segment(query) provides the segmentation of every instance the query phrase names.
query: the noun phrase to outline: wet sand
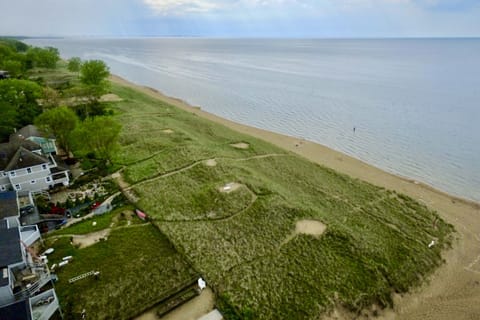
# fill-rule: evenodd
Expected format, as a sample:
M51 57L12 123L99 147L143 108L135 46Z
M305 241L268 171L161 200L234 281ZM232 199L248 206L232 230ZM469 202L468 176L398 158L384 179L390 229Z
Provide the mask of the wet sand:
M126 80L116 76L111 76L110 81L136 89L152 97L157 98L199 116L224 125L236 131L256 137L298 154L312 161L365 181L403 193L425 204L438 212L441 217L454 226L457 232L453 248L443 255L446 263L439 268L422 287L413 289L411 293L395 298L395 306L393 310L383 312L380 318L389 319L420 319L425 320L480 319L480 204L450 195L419 182L388 173L359 160L316 143L236 123L204 111L197 107L193 107L179 99L168 97L153 88L136 85ZM351 318L351 315L340 312L337 319Z

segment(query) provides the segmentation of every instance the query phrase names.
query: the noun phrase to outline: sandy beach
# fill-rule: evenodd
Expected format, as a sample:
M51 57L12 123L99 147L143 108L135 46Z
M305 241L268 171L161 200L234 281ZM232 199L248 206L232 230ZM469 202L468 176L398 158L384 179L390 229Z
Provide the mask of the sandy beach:
M197 107L193 107L181 100L166 96L154 89L134 84L117 76L111 76L110 80L115 83L130 87L204 118L222 124L239 132L259 138L302 156L312 161L365 181L403 193L425 204L438 212L440 216L455 227L457 234L452 249L444 253L445 262L430 278L422 287L414 289L410 294L395 297L395 306L393 310L381 313L380 318L389 319L480 319L480 204L449 195L422 183L391 174L351 157L319 144L240 124L233 122L204 111ZM340 312L334 315L335 319L351 318L351 315Z

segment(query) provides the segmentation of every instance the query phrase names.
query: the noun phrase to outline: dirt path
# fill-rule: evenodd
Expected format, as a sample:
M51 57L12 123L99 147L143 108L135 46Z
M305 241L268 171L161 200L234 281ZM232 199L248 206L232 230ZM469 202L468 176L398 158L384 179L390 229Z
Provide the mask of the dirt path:
M134 318L134 320L196 320L209 312L214 309L215 296L211 289L207 287L203 290L201 294L191 300L176 308L161 318L156 315L156 307L148 311L138 317Z
M109 234L111 230L110 228L96 232L91 233L84 235L76 235L72 236L73 243L74 245L78 245L80 249L85 248L94 244L102 239L106 239Z
M186 166L173 170L169 172L156 175L144 180L135 183L130 185L124 180L122 176L117 177L120 187L124 193L128 191L137 186L151 182L160 179L164 178L184 172L193 168L198 165L208 163L212 164L212 161L215 161L215 165L219 160L222 160L247 161L257 159L262 159L271 157L292 156L288 154L266 154L262 155L259 155L246 158L225 158L221 157L204 159L199 160L192 163Z

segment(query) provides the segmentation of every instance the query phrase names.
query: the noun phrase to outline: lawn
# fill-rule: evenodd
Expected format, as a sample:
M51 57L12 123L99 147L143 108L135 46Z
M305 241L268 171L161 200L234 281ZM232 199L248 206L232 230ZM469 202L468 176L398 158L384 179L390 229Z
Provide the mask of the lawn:
M114 85L111 90L125 100L112 105L118 118L124 123L121 149L115 161L125 166L124 176L140 199L137 204L149 214L157 226L205 278L218 295L220 308L231 318L278 319L317 319L338 304L356 312L374 303L385 307L392 305L392 292L403 293L420 284L442 263L441 251L449 246L453 227L440 219L436 213L411 198L352 178L308 161L265 142L233 131L129 89ZM327 226L325 233L319 237L303 234L293 235L296 222L304 219L318 220ZM218 189L230 182L240 183L241 188L229 193L221 193ZM240 142L248 144L245 150L231 146ZM206 159L215 159L215 165L206 165ZM436 246L427 247L433 239Z
M49 236L68 235L83 235L99 231L106 229L110 227L116 227L126 225L129 219L131 224L137 224L141 221L137 218L131 218L131 214L133 213L133 206L124 206L116 209L110 212L100 215L95 215L92 217L81 221L77 223L73 224L67 228L63 228L55 231L49 234Z
M109 235L107 240L98 242L90 247L78 249L71 245L69 237L47 238L46 244L56 249L49 257L49 264L58 263L64 256L73 256L73 261L64 267L57 270L59 280L55 285L66 319L80 319L81 310L86 309L87 318L98 319L128 319L135 316L154 305L171 294L172 290L195 278L197 274L194 270L173 247L167 238L154 226L150 224L138 225L114 229ZM93 270L101 272L99 279L89 277L70 284L68 280L74 277Z

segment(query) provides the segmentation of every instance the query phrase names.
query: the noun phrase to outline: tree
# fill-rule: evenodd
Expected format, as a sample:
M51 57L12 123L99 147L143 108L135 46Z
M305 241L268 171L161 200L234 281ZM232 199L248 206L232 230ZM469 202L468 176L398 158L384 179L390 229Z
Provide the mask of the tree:
M15 125L24 126L33 122L33 121L42 111L38 104L37 100L42 97L42 88L37 83L27 80L8 79L0 81L0 100L4 106L9 106L9 111L15 113L16 118ZM3 106L1 114L3 117L3 110ZM12 123L9 120L8 123Z
M105 84L107 77L110 75L108 66L102 61L100 60L90 60L83 63L80 69L80 80L82 84L89 86L101 86Z
M62 106L48 110L44 112L36 118L35 125L42 131L48 134L55 136L59 145L66 153L68 157L71 149L71 135L78 123L78 118L74 111L65 106Z
M14 106L4 101L0 101L0 109L1 113L0 122L0 142L7 141L9 136L13 133L13 128L17 127L17 123L18 113Z
M29 67L41 67L45 68L54 69L56 65L60 58L58 49L52 47L42 48L37 47L33 47L28 49L26 54L27 60Z
M90 105L97 105L100 97L107 92L109 85L107 78L110 74L107 65L103 61L99 60L91 60L85 62L81 65L80 72L80 80L82 84L82 89L84 93L84 96L88 98Z
M4 60L2 63L1 68L9 72L10 76L15 78L20 77L23 73L23 66L22 62L16 60L12 60L10 59L8 60Z
M81 59L78 57L72 57L72 58L68 60L68 64L67 67L69 71L74 72L79 72L81 67Z
M94 152L97 158L105 161L107 165L111 163L112 157L118 145L118 140L121 129L121 124L114 120L113 118L105 116L99 116L101 117L87 118L82 124L78 126L74 133L76 149L81 151L84 153Z

